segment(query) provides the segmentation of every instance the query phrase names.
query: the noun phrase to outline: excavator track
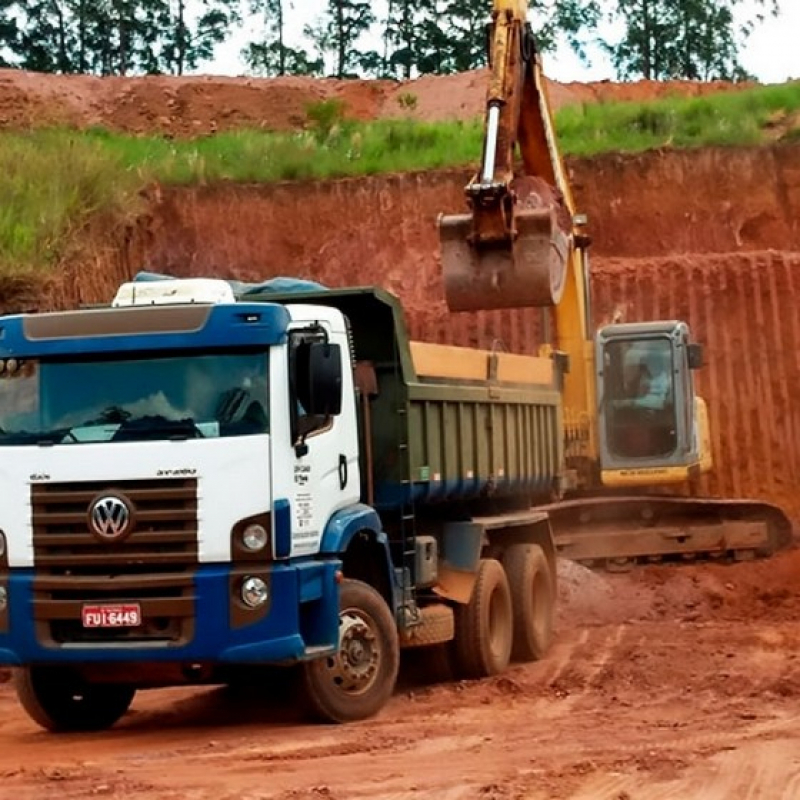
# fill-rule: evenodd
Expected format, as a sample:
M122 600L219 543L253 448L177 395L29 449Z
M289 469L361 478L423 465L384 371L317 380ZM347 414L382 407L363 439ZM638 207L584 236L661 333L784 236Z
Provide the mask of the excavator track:
M779 507L759 501L664 496L660 495L625 496L580 497L551 504L541 508L549 515L558 552L561 556L588 566L620 571L633 568L636 564L670 560L717 559L744 560L767 557L779 550L795 545L795 533L792 522Z

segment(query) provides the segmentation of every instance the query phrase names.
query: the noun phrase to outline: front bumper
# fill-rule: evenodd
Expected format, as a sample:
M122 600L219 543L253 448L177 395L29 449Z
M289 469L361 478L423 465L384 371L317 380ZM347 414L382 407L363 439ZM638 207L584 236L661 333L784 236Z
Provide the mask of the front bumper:
M35 570L16 570L0 575L0 585L7 589L8 607L0 623L0 664L18 666L33 664L125 662L202 662L214 664L255 664L284 663L304 658L311 647L318 656L322 647L334 651L338 645L338 592L337 575L342 562L332 560L260 566L245 571L269 576L270 600L266 610L248 617L248 612L235 609L236 576L243 574L241 567L235 570L229 565L199 565L193 575L194 608L190 635L176 642L122 640L98 642L56 642L42 634L42 622L36 620L35 601ZM136 602L135 593L129 600Z

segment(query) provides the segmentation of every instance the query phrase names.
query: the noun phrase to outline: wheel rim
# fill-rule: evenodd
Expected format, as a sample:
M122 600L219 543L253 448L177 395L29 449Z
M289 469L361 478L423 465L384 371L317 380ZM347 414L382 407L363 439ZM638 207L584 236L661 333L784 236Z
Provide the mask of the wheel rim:
M382 655L379 639L374 630L374 621L362 611L355 609L347 609L340 612L339 635L339 649L336 655L326 660L329 676L333 684L344 693L351 695L361 695L368 691L376 682L380 669Z

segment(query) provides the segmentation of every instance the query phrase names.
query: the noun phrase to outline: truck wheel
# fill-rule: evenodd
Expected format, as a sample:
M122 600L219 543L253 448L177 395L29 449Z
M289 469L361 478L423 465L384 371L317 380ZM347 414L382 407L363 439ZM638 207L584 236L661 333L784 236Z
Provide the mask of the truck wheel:
M135 694L135 688L127 685L105 684L87 684L67 669L31 666L15 670L14 683L17 696L23 708L33 721L47 730L53 732L97 731L111 727L127 712Z
M549 565L541 547L533 544L518 544L508 547L502 559L510 585L514 615L514 630L512 656L515 660L524 661L538 660L544 656L549 648L553 637L555 604L552 578Z
M482 678L501 673L509 665L513 635L513 617L511 593L506 575L500 563L493 559L485 559L480 562L477 578L468 604L456 606L455 637L453 644L453 667L459 678Z
M397 679L400 658L397 628L392 615L384 599L374 588L360 581L344 580L340 586L339 649L338 654L309 661L303 665L303 677L307 696L314 714L324 721L340 723L365 719L378 713L392 695Z

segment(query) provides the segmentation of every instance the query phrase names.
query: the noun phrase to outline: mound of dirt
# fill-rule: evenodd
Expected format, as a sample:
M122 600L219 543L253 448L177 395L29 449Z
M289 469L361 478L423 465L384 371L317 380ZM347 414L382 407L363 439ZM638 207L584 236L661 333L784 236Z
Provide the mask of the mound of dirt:
M344 80L291 77L268 79L203 76L180 77L152 76L132 78L46 75L18 70L0 70L0 128L20 129L53 125L81 128L96 126L129 133L189 137L242 128L281 130L297 129L306 124L308 105L335 99L343 102L347 116L360 120L405 116L421 120L470 119L483 113L487 80L485 69L446 76L426 76L407 82L364 80ZM747 84L642 81L630 83L550 84L551 99L555 108L570 104L617 100L643 100L668 95L694 95L745 88Z
M629 573L617 574L595 572L573 562L563 560L559 561L559 624L562 629L585 626L665 621L700 622L790 622L800 618L800 550L794 549L779 554L768 560L730 564L699 563L640 567Z

